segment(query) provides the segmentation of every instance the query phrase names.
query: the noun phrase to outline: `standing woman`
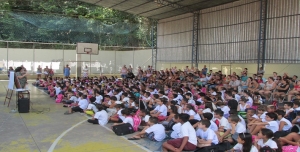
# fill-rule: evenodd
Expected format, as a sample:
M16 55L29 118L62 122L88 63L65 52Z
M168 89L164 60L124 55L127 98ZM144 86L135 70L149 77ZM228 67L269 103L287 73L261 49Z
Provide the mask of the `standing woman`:
M20 85L21 88L25 88L25 87L27 83L27 74L25 68L19 67L15 69L16 75L17 79L18 78Z
M82 72L83 72L83 77L86 78L88 77L88 73L89 71L87 65L86 65Z
M48 78L49 73L49 69L47 65L45 69L44 67L44 72L45 78Z
M124 65L121 70L120 73L121 71L121 77L124 79L126 79L128 71L127 70L126 65Z
M70 66L69 68L68 63L64 69L64 74L65 78L68 78L70 75Z
M8 77L10 77L10 72L14 72L14 69L11 67L9 67L8 72Z
M37 74L36 72L37 75L37 79L41 79L42 69L40 65L39 65L37 69Z

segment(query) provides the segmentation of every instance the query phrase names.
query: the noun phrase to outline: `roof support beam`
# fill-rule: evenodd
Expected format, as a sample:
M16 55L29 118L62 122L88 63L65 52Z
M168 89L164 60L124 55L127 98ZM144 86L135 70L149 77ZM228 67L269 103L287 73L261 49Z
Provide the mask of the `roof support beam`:
M154 20L153 20L151 24L151 39L152 55L152 67L155 71L156 70L157 60L157 28L158 22Z
M192 35L193 33L192 42L192 61L191 66L197 68L198 68L198 41L199 25L199 15L200 15L199 11L193 13L193 31Z
M261 0L260 7L260 25L259 34L258 51L257 69L258 70L259 70L261 66L264 70L265 60L265 54L266 42L267 20L267 8L268 0Z

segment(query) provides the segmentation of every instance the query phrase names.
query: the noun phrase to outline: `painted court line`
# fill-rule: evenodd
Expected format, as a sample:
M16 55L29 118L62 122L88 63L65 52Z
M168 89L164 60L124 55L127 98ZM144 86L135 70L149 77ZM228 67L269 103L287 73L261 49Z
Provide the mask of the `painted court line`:
M57 138L56 139L52 144L50 148L49 147L48 152L53 152L53 151L55 148L60 139L67 133L72 130L76 127L83 123L84 122L86 122L86 120L84 120L76 124L67 130L65 131Z
M139 147L147 152L153 152L148 149L142 146L135 142L129 140L128 141L126 137L122 136L119 136L122 138L136 146ZM113 132L112 129L111 129L106 126L102 126L102 127L111 132ZM86 118L91 119L89 117L85 115Z

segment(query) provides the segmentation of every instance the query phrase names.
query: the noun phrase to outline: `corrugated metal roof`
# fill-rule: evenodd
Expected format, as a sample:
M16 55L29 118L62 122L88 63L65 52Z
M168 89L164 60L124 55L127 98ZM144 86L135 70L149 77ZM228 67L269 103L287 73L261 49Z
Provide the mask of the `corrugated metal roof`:
M109 8L114 9L121 11L150 18L159 20L162 19L166 18L196 11L203 9L212 7L232 2L239 0L78 0L80 1Z

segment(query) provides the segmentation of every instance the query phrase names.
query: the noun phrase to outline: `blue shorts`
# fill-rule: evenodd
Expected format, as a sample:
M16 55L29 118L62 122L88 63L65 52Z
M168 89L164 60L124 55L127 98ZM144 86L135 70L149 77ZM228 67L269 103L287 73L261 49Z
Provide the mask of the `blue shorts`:
M154 137L154 133L152 132L150 133L146 133L145 136L152 141L156 141L156 139Z

